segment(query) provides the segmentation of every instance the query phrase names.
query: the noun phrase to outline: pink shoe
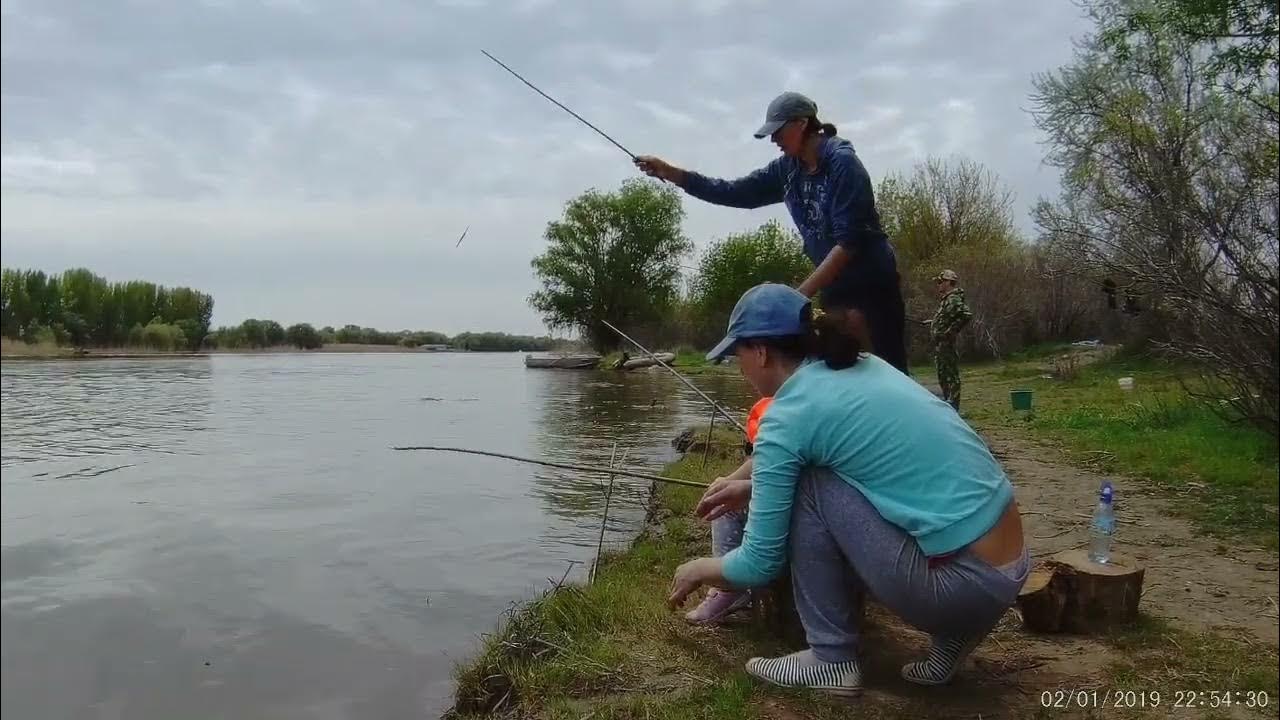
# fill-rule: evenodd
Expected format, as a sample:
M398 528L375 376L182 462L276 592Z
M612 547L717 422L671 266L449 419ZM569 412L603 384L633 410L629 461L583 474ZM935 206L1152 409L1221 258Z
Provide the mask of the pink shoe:
M686 619L689 623L698 625L715 624L734 612L750 604L750 592L728 592L714 587L696 608L686 614Z

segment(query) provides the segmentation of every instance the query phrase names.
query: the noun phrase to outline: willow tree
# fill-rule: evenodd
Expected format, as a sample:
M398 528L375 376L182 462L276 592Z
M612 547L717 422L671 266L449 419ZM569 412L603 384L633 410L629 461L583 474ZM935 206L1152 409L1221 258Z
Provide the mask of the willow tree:
M684 214L678 191L649 180L636 179L627 181L616 192L587 191L568 203L561 219L549 222L544 235L550 246L531 263L542 288L529 296L530 305L543 316L543 321L552 329L575 329L600 352L617 348L620 340L604 325L606 321L620 328L663 320L678 297L681 259L692 250L692 244L680 229Z

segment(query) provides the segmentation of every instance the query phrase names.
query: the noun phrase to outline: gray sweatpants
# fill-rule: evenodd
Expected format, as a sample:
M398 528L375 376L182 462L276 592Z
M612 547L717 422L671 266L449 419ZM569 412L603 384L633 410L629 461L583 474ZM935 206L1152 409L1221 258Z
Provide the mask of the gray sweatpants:
M810 646L817 658L827 662L841 662L857 658L863 596L868 593L910 625L936 636L949 637L988 633L1015 600L1028 574L1030 562L1027 553L1010 565L997 569L964 549L944 563L932 568L913 537L883 518L858 490L826 469L810 469L799 478L791 519L789 556L796 606Z
M730 511L712 521L711 527L712 545L713 556L719 557L740 546L745 529L747 511Z

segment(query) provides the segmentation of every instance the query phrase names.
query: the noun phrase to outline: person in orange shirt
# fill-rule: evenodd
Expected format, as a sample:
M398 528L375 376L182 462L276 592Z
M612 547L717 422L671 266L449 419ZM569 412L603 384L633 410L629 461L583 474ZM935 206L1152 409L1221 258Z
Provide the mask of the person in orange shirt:
M747 442L754 445L759 427L764 414L769 405L772 401L773 397L763 397L754 404L749 413L746 428ZM747 454L750 455L750 449Z
M686 614L686 621L700 625L716 624L731 614L749 605L751 601L750 591L729 591L713 587L698 606ZM713 556L719 557L741 545L747 517L745 509L741 511L729 511L706 518L711 521L712 545ZM752 471L751 447L755 444L760 424L765 412L772 401L772 397L763 397L754 404L749 413L746 425L747 458L742 465L726 478L731 479L750 479Z

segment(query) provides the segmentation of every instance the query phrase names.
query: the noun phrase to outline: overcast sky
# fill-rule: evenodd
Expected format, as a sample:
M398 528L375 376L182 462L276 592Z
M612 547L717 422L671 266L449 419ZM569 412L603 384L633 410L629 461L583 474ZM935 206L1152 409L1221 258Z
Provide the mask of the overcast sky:
M1087 25L1072 0L897 0L893 2L701 0L519 0L198 2L3 1L3 264L56 271L83 265L113 280L138 279L200 288L215 296L215 325L254 316L320 325L353 323L391 329L545 331L525 299L537 287L528 262L543 249L542 231L569 199L588 188L611 189L637 173L623 154L483 57L485 48L633 149L711 174L738 176L774 158L773 145L750 138L771 98L784 89L803 91L855 146L875 181L932 155L964 153L994 169L1016 191L1020 224L1037 196L1056 194L1057 172L1043 165L1040 138L1027 114L1031 74L1064 64ZM697 244L777 217L786 220L782 206L751 212L713 207L686 197L686 231Z

